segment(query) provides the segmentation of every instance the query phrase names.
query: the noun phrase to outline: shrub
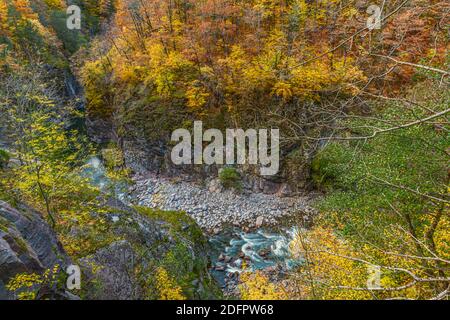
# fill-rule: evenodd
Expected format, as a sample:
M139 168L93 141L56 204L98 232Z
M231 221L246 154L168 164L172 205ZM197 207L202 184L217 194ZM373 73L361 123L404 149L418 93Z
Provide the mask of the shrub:
M287 295L283 289L279 284L271 283L269 278L261 272L258 271L254 273L248 272L242 273L240 279L240 283L238 287L241 294L241 298L244 300L283 300L287 299Z
M186 300L182 292L181 287L177 285L174 279L168 273L164 268L161 267L157 269L157 273L156 277L157 281L157 288L159 292L159 300Z
M227 167L229 168L224 168L220 171L219 176L219 178L223 186L228 189L229 188L241 189L242 188L240 175L235 168L233 168Z
M4 169L7 165L10 159L10 156L8 152L4 150L0 149L0 169Z

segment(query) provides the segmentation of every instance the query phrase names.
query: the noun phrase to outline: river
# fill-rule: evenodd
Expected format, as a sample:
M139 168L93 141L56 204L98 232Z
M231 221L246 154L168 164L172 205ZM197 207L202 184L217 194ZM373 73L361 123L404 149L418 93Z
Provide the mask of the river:
M261 228L252 232L245 232L238 228L226 228L217 234L208 237L211 248L209 254L212 264L211 273L219 283L224 287L226 286L226 280L235 275L240 273L244 270L251 271L269 269L279 272L285 272L301 264L302 260L297 258L293 258L290 251L290 245L299 230L295 227L290 228ZM128 204L138 203L134 195L129 193L129 187L125 184L113 184L108 178L101 160L97 157L92 157L86 164L83 174L91 180L93 184L105 192L114 192L115 197Z

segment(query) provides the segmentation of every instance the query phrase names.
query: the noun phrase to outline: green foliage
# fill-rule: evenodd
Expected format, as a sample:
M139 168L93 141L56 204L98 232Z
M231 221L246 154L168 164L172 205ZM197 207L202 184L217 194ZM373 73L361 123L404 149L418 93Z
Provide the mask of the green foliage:
M204 299L220 296L220 292L216 285L207 273L206 267L208 263L208 258L206 252L208 244L202 231L191 217L184 212L176 211L165 211L152 209L145 207L134 207L138 212L146 217L163 224L160 226L167 231L170 236L166 239L162 239L164 245L171 244L170 248L164 255L162 259L153 261L153 263L148 269L153 271L141 269L140 273L147 291L147 299L157 299L162 298L157 294L161 286L160 279L155 275L153 270L164 270L172 284L168 287L175 288L181 288L183 295L190 299L195 299L199 298ZM156 244L154 249L159 251L159 244ZM150 254L147 250L144 254ZM157 255L161 255L160 251Z
M10 222L4 218L0 216L0 230L6 233L9 231ZM1 196L0 198L1 200Z
M311 231L307 243L316 243L308 276L333 285L362 286L366 278L364 265L349 260L344 255L367 258L373 263L420 270L420 276L448 276L449 242L448 199L448 122L439 118L421 124L380 134L371 139L350 140L351 136L370 136L374 128L386 128L444 110L449 105L448 92L439 103L417 107L415 103L370 109L371 119L354 108L366 93L377 93L377 89L391 87L383 95L397 94L405 83L434 79L440 83L433 88L437 93L447 79L428 68L413 68L411 62L443 69L448 61L441 31L430 32L441 20L440 5L424 7L417 1L399 11L400 18L388 21L382 33L354 34L366 22L365 13L349 2L334 0L309 1L295 0L284 3L274 0L184 2L155 0L151 1L76 0L69 3L82 7L82 31L71 31L66 28L65 2L57 0L0 0L0 122L15 143L14 153L22 165L7 169L9 154L0 150L0 199L25 201L49 217L67 252L77 258L90 254L115 239L104 216L109 210L99 202L100 191L80 175L82 164L91 151L88 142L75 131L68 130L70 114L74 111L66 101L57 98L47 70L68 68L68 59L63 54L73 54L88 43L117 9L112 28L100 36L91 48L92 57L83 66L80 72L85 91L89 116L112 120L119 136L161 141L175 128L184 127L196 118L218 127L280 127L290 150L284 169L289 181L304 178L308 150L318 146L301 137L316 138L335 129L336 121L343 132L337 134L349 141L328 143L311 162L311 177L317 188L328 193L318 205L322 212L315 222L319 227ZM204 256L193 260L193 243L207 246L202 231L188 215L182 212L168 212L137 207L140 213L158 222L168 232L163 240L171 244L163 258L139 270L154 282L151 288L165 298L194 297L192 281L202 277L206 263ZM110 146L102 152L108 176L114 184L127 178L123 155L117 146ZM263 274L243 276L248 298L277 297L276 289ZM15 278L9 287L23 298L35 298L34 283L42 280L40 275L26 275ZM225 188L242 189L241 177L235 168L224 168L218 176ZM319 285L323 298L368 298L367 292L331 291ZM408 297L428 297L430 293L445 290L426 284L401 293ZM377 53L400 60L396 70L367 83L368 77L390 69L393 61L378 62ZM390 270L382 280L388 285L404 285L409 279ZM399 44L395 32L405 29L405 23L422 32L406 33ZM302 256L308 255L302 237L293 241ZM415 257L425 256L420 263L404 257L408 254ZM343 255L338 257L320 251L324 248ZM145 255L152 251L143 246L138 249ZM0 220L0 230L6 230L9 226ZM389 250L398 255L393 258L383 253ZM384 8L389 12L395 8L393 3ZM25 250L24 243L17 239L17 245ZM349 111L354 120L344 120ZM201 279L201 285L209 286L207 279ZM33 289L21 294L22 287ZM42 71L43 75L29 76Z
M425 124L390 133L382 134L371 140L346 143L333 143L327 146L319 155L316 163L318 171L326 176L335 178L335 186L342 189L346 188L352 191L359 191L361 186L367 186L367 182L371 180L367 173L376 177L391 181L408 187L419 186L422 191L432 191L443 184L446 172L445 167L446 155L445 151L448 140L447 133L438 131L434 126ZM385 110L383 120L400 119L405 112L396 106ZM360 132L362 136L366 132ZM368 125L378 125L375 123Z
M68 3L58 0L17 0L13 1L7 0L0 0L0 57L5 54L13 54L14 58L7 62L16 67L20 67L18 59L27 63L39 61L43 61L58 68L67 67L67 59L64 54L73 54L82 47L88 44L88 40L94 36L100 29L100 24L110 18L114 11L114 0L108 0L72 1ZM70 4L80 5L82 14L81 20L82 24L81 30L69 30L66 25L67 19L66 7Z
M82 17L81 18L81 30L69 30L66 25L67 15L65 7L62 8L57 5L50 6L47 14L49 17L49 24L63 44L65 49L69 54L73 54L78 51L81 47L88 45L90 38L91 38L100 31L100 24L104 21L110 18L114 11L114 0L99 0L81 1L77 0L70 3L77 5L81 8Z
M187 239L193 243L201 244L205 244L206 242L205 238L202 231L198 226L194 220L186 213L181 211L166 211L144 207L136 206L135 208L139 213L148 217L152 219L158 220L168 224L170 228L170 232L173 237L179 238L181 237Z
M93 149L87 138L75 130L71 130L71 116L75 113L74 106L61 99L50 81L43 76L39 65L33 68L24 68L19 72L12 72L3 79L4 86L0 87L0 106L2 130L13 143L11 147L20 163L1 173L0 180L0 197L11 203L24 202L43 213L54 228L67 252L74 257L83 256L110 242L111 238L107 231L109 226L104 216L108 211L99 201L100 190L92 185L90 181L81 174L86 160L93 154Z
M11 190L11 176L10 172L7 171L9 170L0 170L0 200L4 201L8 203L14 207L17 203L17 197L13 190Z
M0 169L4 169L7 165L10 159L10 155L7 151L0 149Z
M88 104L87 110L90 116L106 118L112 116L112 110L109 104L110 88L108 84L107 73L108 75L109 69L105 61L99 60L100 61L88 62L83 69L82 73L82 77L85 90L85 93Z
M332 188L345 188L345 184L340 183L336 178L339 177L346 176L345 168L341 165L347 163L351 160L351 152L341 145L336 143L333 143L329 145L315 157L311 163L311 177L315 185L319 189L329 190Z
M101 23L107 21L115 11L115 4L116 0L75 0L71 3L77 5L81 8L82 16L82 30L89 36L97 34L100 31Z
M124 156L122 150L115 145L111 144L106 148L102 150L102 157L106 170L106 174L112 183L113 187L117 186L120 184L125 185L132 182L129 178L130 170L125 167L125 161Z
M122 151L116 146L116 145L112 144L107 148L102 150L102 155L104 162L105 166L111 170L123 167L125 165Z
M219 175L219 179L222 184L225 188L233 188L238 190L242 188L241 179L240 175L236 169L231 167L227 167L220 170Z
M343 128L350 128L341 135L347 140L330 142L317 154L312 164L312 176L316 185L328 193L316 203L321 212L315 219L315 227L299 235L292 248L300 250L310 261L299 270L296 278L301 279L298 275L308 273L313 280L312 286L308 281L300 285L308 296L343 299L365 299L406 298L418 299L429 298L440 293L448 284L435 281L413 282L411 274L419 278L447 277L449 236L448 203L444 203L448 196L448 124L445 117L377 134L374 138L360 139L350 138L371 136L374 128L378 130L392 127L394 123L410 123L415 119L425 118L431 110L437 112L447 109L450 95L444 90L434 90L431 94L424 84L411 89L418 104L405 110L405 105L395 103L379 108L375 118L355 118L340 122ZM381 266L381 286L391 290L373 292L369 295L367 291L350 289L366 287L366 268L371 265ZM347 287L342 290L330 290L335 286Z
M7 44L2 50L8 64L14 68L21 68L23 64L34 63L42 61L54 66L62 65L64 58L59 50L59 40L53 35L53 30L46 25L47 15L51 12L46 10L45 4L39 2L35 5L26 0L16 1L15 2L2 0L0 3L0 12L2 16L0 19L0 44ZM13 58L7 59L10 54Z
M373 221L382 224L392 223L393 220L377 213L384 210L391 211L390 205L394 205L401 212L420 213L427 209L427 202L419 195L412 193L405 188L416 190L424 194L445 193L447 175L446 164L448 159L445 150L448 145L448 138L446 133L436 131L434 127L429 125L422 125L391 133L380 135L371 140L354 142L348 144L338 143L333 143L327 146L317 157L313 164L314 176L318 183L334 188L336 192L328 196L325 201L321 203L321 208L325 210L340 210L351 211L364 218L372 217ZM394 107L386 110L384 116L386 120L401 117L403 113L401 109ZM383 180L399 187L388 186Z

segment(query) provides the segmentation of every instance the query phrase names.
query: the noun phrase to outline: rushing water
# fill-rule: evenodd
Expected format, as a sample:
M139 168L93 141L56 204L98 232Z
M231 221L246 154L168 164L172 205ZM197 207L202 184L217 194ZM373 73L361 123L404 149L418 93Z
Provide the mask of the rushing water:
M209 241L213 249L213 275L223 284L224 279L227 274L241 273L244 268L251 271L260 270L272 267L287 271L301 264L302 260L292 256L290 248L291 243L298 231L297 227L278 231L277 232L261 229L251 233L246 233L236 229L211 237Z

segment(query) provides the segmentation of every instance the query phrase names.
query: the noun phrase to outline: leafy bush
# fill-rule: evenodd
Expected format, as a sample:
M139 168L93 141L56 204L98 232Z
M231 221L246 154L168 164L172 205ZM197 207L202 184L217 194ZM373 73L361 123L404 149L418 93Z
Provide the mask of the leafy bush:
M341 165L349 162L351 156L351 152L349 152L339 144L330 144L323 150L316 155L311 164L311 178L316 188L326 191L329 191L334 188L345 188L345 184L339 182L338 178L345 174L345 170Z
M220 171L219 176L220 181L224 187L228 189L229 188L241 189L242 188L240 175L235 168L227 167L228 168L224 168Z
M240 279L240 283L238 287L243 300L286 300L287 296L282 287L278 284L270 282L269 278L260 271L254 273L250 272L245 272L241 274Z
M81 72L81 78L84 86L87 103L87 113L92 116L97 116L101 118L107 118L112 115L112 111L109 105L109 98L111 90L108 85L107 69L104 67L107 65L104 60L100 60L86 63Z
M177 285L175 281L168 273L164 268L161 267L157 269L157 276L156 274L157 282L157 288L159 292L159 300L187 300L183 295L181 287Z
M7 165L10 159L10 156L8 152L4 150L0 149L0 169L4 169Z

